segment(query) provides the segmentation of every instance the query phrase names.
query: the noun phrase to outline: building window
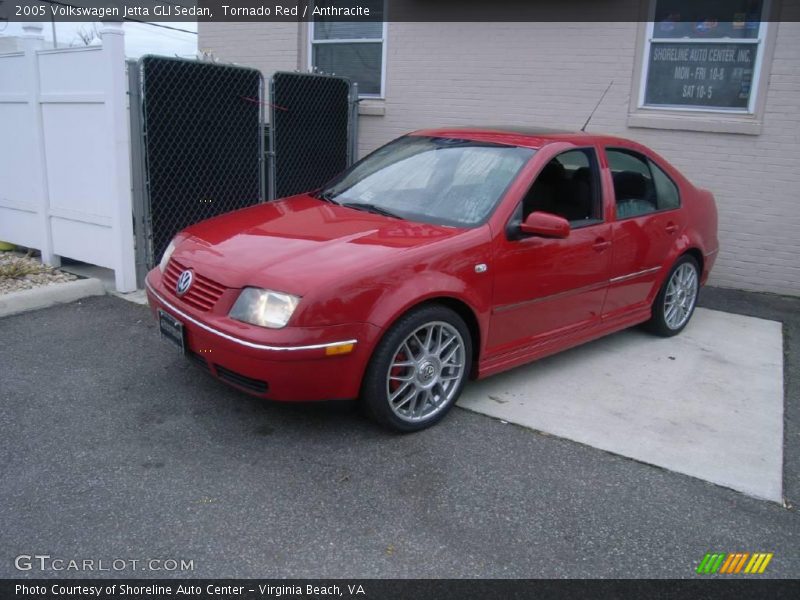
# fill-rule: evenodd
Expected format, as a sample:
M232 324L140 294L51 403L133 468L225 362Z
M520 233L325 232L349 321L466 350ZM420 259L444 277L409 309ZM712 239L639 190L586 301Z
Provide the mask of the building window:
M316 71L346 77L357 83L360 97L383 97L385 77L385 41L386 23L380 20L357 22L338 22L317 18L310 23L309 48L309 67ZM359 5L369 8L371 19L374 15L379 19L383 19L384 9L384 0L362 0Z
M729 0L722 10L717 0L655 0L647 27L637 108L660 110L751 114L755 114L768 25L765 18L769 0Z

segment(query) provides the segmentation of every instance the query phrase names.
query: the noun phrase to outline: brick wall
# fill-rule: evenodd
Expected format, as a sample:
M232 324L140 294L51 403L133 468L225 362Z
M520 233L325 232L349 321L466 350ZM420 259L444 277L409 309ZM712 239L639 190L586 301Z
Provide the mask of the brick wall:
M213 54L218 60L259 68L267 79L273 71L293 71L298 69L300 47L299 30L303 25L296 23L272 23L268 24L249 22L220 22L216 23L198 22L198 49Z
M627 121L636 49L637 23L390 23L388 27L386 99L371 102L385 110L382 116L361 115L359 148L362 154L410 130L428 126L482 124L520 124L579 129L612 78L614 83L587 130L617 134L642 142L666 157L694 182L715 192L719 207L721 251L710 283L720 286L800 295L800 115L800 23L779 23L774 56L770 70L764 126L760 135L708 133L627 127ZM275 70L303 68L304 25L200 24L200 48L209 49L222 59L255 66L268 74Z

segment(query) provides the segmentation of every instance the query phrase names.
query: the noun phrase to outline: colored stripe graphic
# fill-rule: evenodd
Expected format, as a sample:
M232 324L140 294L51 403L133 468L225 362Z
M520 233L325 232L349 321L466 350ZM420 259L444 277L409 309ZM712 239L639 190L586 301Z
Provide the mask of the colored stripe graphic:
M696 572L699 574L713 574L717 572L726 556L724 553L706 553L706 554L701 562L698 566Z
M729 574L738 573L742 568L747 558L750 556L749 553L729 553L727 559L720 570L720 573L725 573Z
M763 574L774 555L773 553L754 553L752 554L744 552L732 553L706 553L695 571L699 574L737 574L743 572L747 574Z
M759 574L763 573L774 555L773 553L754 553L744 572L754 574Z

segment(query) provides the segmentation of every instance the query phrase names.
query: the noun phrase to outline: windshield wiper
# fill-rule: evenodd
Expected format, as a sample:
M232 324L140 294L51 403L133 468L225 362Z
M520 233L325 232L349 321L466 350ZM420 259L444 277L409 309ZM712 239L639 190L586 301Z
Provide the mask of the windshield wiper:
M318 193L315 197L326 202L338 205L342 204L334 199L335 194L331 191L327 191Z
M399 215L391 211L376 205L368 203L345 202L340 205L342 206L374 213L403 220L406 220Z

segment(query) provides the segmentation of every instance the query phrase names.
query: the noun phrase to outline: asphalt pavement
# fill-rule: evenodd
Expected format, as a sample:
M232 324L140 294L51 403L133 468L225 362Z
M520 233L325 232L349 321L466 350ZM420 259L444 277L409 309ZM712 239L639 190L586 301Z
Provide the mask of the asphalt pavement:
M800 518L796 510L586 446L457 409L436 427L414 435L398 435L384 431L341 405L281 405L254 399L212 379L159 339L148 309L108 296L0 319L0 577L168 576L217 577L694 577L697 564L707 552L775 552L765 576L796 577L800 571ZM785 492L790 505L800 497L800 442L798 420L800 300L712 289L703 291L703 306L784 321L786 364ZM17 570L15 558L30 554L67 561L141 561L117 571ZM150 560L191 561L192 571L140 570Z

